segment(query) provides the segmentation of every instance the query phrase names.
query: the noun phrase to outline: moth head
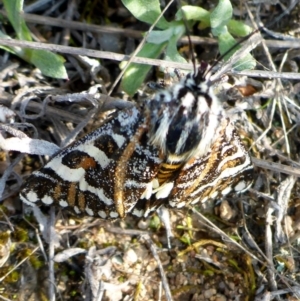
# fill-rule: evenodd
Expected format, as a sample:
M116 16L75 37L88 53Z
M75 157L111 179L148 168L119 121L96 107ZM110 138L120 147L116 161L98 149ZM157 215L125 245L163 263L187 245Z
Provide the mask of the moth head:
M155 96L149 103L151 117L150 134L150 141L162 149L168 155L173 158L178 157L178 161L188 159L194 156L202 156L209 151L211 145L215 139L220 124L224 115L222 106L214 93L210 80L210 66L206 63L201 63L199 67L193 72L182 78L180 82L169 89L158 92Z
M209 64L205 62L201 62L198 68L195 68L195 71L191 73L189 73L186 77L187 80L184 84L188 86L192 89L201 89L203 83L208 84L209 84L209 80L211 75L211 68Z

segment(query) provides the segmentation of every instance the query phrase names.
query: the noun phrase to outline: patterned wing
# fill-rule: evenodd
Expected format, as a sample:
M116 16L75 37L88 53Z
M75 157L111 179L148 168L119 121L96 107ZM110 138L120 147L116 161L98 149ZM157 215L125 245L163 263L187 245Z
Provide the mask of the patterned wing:
M30 176L27 180L20 195L21 199L28 204L47 205L57 204L62 207L72 209L77 214L82 214L110 219L121 218L131 211L143 193L158 171L161 161L159 149L149 144L148 137L149 118L140 112L140 108L134 107L128 110L119 112L111 119L101 127L80 139L57 154L41 169Z
M194 204L198 202L204 202L209 199L214 199L222 197L232 191L241 192L247 189L252 184L253 168L250 156L244 147L232 124L226 118L222 124L218 139L213 144L210 150L205 156L191 159L183 166L173 183L173 188L170 192L168 206L177 208L181 208L189 204Z

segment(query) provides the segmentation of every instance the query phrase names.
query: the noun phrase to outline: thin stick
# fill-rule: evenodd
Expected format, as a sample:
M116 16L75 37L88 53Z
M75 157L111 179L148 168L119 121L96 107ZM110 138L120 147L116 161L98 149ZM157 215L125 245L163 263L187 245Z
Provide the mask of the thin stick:
M147 243L157 263L160 273L162 280L162 284L165 291L166 299L169 301L173 301L173 299L171 293L166 276L163 268L159 257L157 253L156 247L155 245L148 234L144 235L142 235L141 238L143 238Z
M39 246L37 247L27 256L23 259L12 269L2 277L0 279L0 283L10 274L14 271L21 265L32 255L40 248Z
M63 46L55 44L42 43L36 42L22 41L14 39L8 39L0 38L0 45L12 47L20 47L34 49L40 49L55 52L68 54L88 56L91 57L105 59L109 59L117 61L128 61L130 58L130 56L117 53L88 49L84 49L76 47L67 46ZM239 75L244 75L253 77L264 78L278 78L287 79L300 80L300 73L292 72L283 72L283 73L268 71L258 70L256 71L250 70L238 72L239 71L231 71L226 73L230 74ZM152 59L140 57L134 57L131 62L154 66L158 66L167 67L186 70L193 70L193 66L191 64L174 62L161 60L157 59ZM300 43L298 47L300 48Z
M257 166L257 167L261 167L269 170L295 176L298 177L300 177L300 172L299 168L281 164L268 161L259 159L253 157L251 158L253 163L253 164Z
M55 301L55 284L54 265L54 255L55 251L54 250L55 248L54 243L54 239L52 239L52 231L56 231L54 230L55 220L55 208L53 207L51 207L50 212L49 225L50 223L49 232L49 261L48 265L49 275L49 300L51 301Z

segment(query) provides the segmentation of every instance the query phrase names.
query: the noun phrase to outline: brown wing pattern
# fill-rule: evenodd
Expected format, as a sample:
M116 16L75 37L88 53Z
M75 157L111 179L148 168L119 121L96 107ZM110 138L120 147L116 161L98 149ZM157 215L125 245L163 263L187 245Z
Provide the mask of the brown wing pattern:
M72 208L76 214L85 214L110 219L123 217L130 212L145 190L146 186L155 176L161 162L159 151L156 147L149 144L147 135L148 123L147 117L142 116L139 108L133 107L132 109L119 113L97 130L87 135L57 154L40 170L32 174L27 180L20 196L27 203L32 203L48 205L57 204L64 208Z
M203 157L190 159L183 167L174 181L174 187L170 193L168 206L173 207L180 208L190 203L194 204L198 202L203 202L209 199L214 199L225 195L232 191L241 192L251 185L252 181L253 168L251 160L234 128L226 118L217 139L212 146L209 152Z

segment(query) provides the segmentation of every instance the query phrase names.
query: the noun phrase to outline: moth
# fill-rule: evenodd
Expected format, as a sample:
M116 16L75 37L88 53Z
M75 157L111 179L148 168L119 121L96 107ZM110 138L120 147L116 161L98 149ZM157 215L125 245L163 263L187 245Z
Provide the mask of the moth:
M149 100L111 115L102 126L58 152L45 166L31 175L26 181L20 195L21 200L30 205L56 205L69 210L78 215L87 215L107 219L124 218L128 213L140 217L146 217L156 210L163 207L176 209L213 199L222 198L230 192L243 192L251 185L253 177L253 167L250 157L234 127L213 91L211 78L211 69L207 63L201 63L199 67L181 79L180 82L167 89L160 90Z

